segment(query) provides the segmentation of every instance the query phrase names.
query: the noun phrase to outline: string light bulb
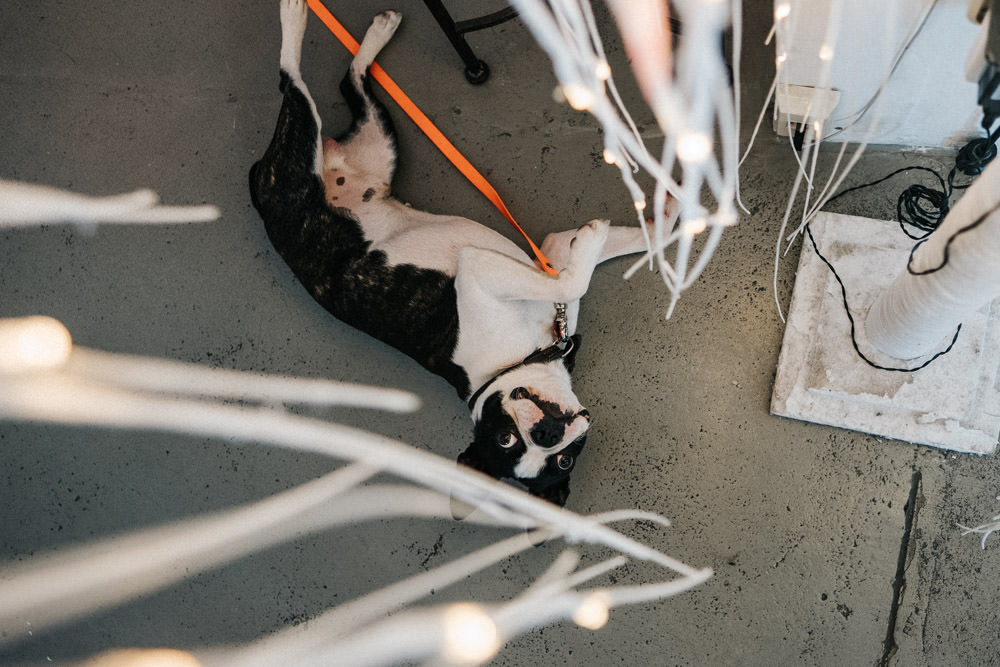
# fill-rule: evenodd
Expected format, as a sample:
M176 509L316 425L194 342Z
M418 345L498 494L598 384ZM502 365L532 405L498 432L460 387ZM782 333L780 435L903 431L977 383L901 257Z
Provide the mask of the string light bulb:
M828 61L832 60L834 55L834 51L833 47L828 44L823 44L819 50L818 55L821 60Z
M786 18L790 15L791 11L791 7L790 3L785 2L776 6L774 12L775 20L781 20Z
M635 209L638 211L642 211L646 208L646 204L645 200L640 200L638 199L634 201L634 203Z
M597 64L595 68L595 73L598 79L602 81L607 81L611 76L611 68L607 61L602 59Z
M604 626L608 621L610 616L610 609L606 595L599 593L595 593L586 597L577 608L572 615L572 620L581 627L591 630L597 630Z
M711 140L707 134L700 132L684 132L678 138L676 151L678 159L684 162L692 163L697 162L702 162L710 156L712 151L712 144Z
M683 226L683 232L691 236L694 236L703 232L707 227L707 222L705 217L700 217L684 221Z
M582 84L577 83L573 83L562 86L562 94L570 106L577 110L584 111L590 108L594 101L594 94L590 89Z
M727 227L733 226L737 223L738 219L736 212L732 207L727 206L720 209L714 217L713 223Z
M115 649L101 653L83 663L83 667L200 667L202 663L193 655L184 651L172 649L146 649L130 648L128 649Z
M603 158L606 163L613 165L617 163L617 159L614 153L610 150L606 148L603 152Z
M32 317L6 319L0 320L0 373L21 373L57 369L64 365L68 359L72 350L72 339L69 332L64 325L54 318L43 316L30 316Z
M500 647L499 634L495 623L480 605L469 603L456 603L444 611L443 656L450 662L460 664L477 664L485 662L494 656Z

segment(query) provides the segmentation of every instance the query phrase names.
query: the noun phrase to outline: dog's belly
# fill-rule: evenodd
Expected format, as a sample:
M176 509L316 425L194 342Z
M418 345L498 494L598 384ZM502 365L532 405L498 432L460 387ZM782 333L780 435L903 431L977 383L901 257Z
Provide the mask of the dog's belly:
M531 260L515 243L495 231L469 219L458 216L438 215L414 209L387 196L352 208L352 213L358 217L365 239L371 243L371 249L385 252L387 264L394 266L410 264L423 268L440 271L452 277L456 275L459 251L466 246L494 250L530 265Z

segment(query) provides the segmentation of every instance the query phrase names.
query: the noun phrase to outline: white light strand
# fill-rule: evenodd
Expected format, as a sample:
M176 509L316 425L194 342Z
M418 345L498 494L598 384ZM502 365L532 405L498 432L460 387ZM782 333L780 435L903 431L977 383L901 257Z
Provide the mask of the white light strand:
M772 282L773 293L779 316L784 322L784 316L778 296L778 279L783 243L786 253L808 224L840 187L846 177L861 158L877 129L883 99L881 94L909 46L921 31L938 0L929 0L897 51L876 92L859 110L847 118L848 123L839 130L825 136L810 124L807 131L809 141L803 143L802 156L793 148L792 153L799 167L790 192L776 241ZM856 122L871 110L871 120L862 137L842 171L840 167L847 150L847 142L843 142L825 184L814 199L813 195L818 147L821 142L834 136ZM809 106L816 108L820 91L829 87L832 76L832 65L837 55L836 46L843 8L843 0L834 0L830 5L824 37L816 53L820 65L815 93ZM788 46L794 42L798 18L802 11L813 11L808 7L803 7L801 0L789 0L776 6L773 34L777 35L776 87L785 83L783 62ZM801 220L791 233L787 233L788 225L804 180L806 189L803 199ZM843 121L827 120L828 126L842 125ZM789 123L788 130L790 144L793 133ZM773 95L769 93L765 108Z
M986 540L993 532L1000 531L1000 515L995 515L990 522L974 527L968 527L961 524L957 524L959 528L963 529L962 535L975 534L981 534L981 548L985 550L986 546Z
M161 206L157 195L151 190L145 189L126 194L103 197L91 197L47 186L4 180L0 180L0 227L35 225L44 222L63 223L139 223L164 224L213 221L221 215L219 209L213 205L191 206Z
M577 515L424 451L373 434L290 414L277 407L281 402L303 397L316 402L315 382L278 378L272 383L256 374L211 370L192 365L129 357L109 359L106 354L75 348L61 370L9 375L0 387L0 417L47 422L178 433L223 439L228 443L264 444L320 454L355 463L328 477L243 508L76 549L0 571L0 636L13 637L28 616L37 630L131 599L245 554L307 532L394 516L449 518L448 493L479 506L479 513L466 521L506 525L521 530L543 525L551 536L609 547L631 558L648 561L672 572L671 579L622 590L606 589L610 606L665 597L703 582L711 572L695 569L604 526L607 521L649 517L643 513L620 512L588 517ZM438 629L436 644L414 644L407 659L449 654L440 612L405 612L387 624L380 615L349 638L334 639L329 632L275 644L285 657L300 646L324 646L316 655L357 657L355 650L375 650L376 637L397 647L406 643L385 634L394 631L406 636L427 625ZM468 576L470 567L483 567L508 554L531 547L531 540L520 534L521 544L500 543L497 551L475 554L448 565L429 579L375 596L369 609L382 614L411 601L401 591L427 591ZM588 593L573 591L576 580L569 576L563 593L532 604L518 602L515 622L497 623L502 640L553 620L570 620ZM436 491L386 486L355 488L377 470L396 475ZM272 406L269 410L231 403L242 376L249 388L238 395ZM228 661L226 650L211 655L221 664L251 664L252 652ZM136 382L152 368L166 369L163 381ZM334 391L323 399L332 405L346 396ZM401 401L391 392L385 403L397 409ZM261 664L272 664L273 652ZM400 625L400 618L410 618L412 622ZM192 377L182 378L185 367Z
M74 346L64 325L48 317L0 320L0 419L196 435L249 446L271 446L316 453L347 462L337 471L256 503L81 546L71 546L0 567L0 645L17 642L27 619L34 630L43 630L150 593L263 548L335 526L354 528L367 521L398 517L451 520L452 497L478 508L465 523L535 530L530 537L521 533L338 607L310 623L291 628L243 648L198 649L197 655L172 649L120 649L99 654L95 660L122 660L130 664L330 664L368 664L439 657L457 662L487 661L506 640L545 623L574 619L584 627L598 627L615 606L665 598L704 582L712 571L695 569L605 526L614 521L643 520L666 526L667 520L648 512L621 510L585 518L430 453L365 431L293 415L282 404L347 405L405 411L418 408L416 397L401 391L208 368L192 364L103 353ZM469 602L438 608L406 609L408 605L535 545L534 537L600 545L621 554L597 565L574 572L579 556L564 553L535 586L512 602L487 605ZM582 592L575 588L610 569L624 565L630 558L653 563L669 572L666 581ZM38 199L39 221L66 220L64 209L51 206L51 189L30 186L17 194ZM412 483L357 486L377 472L393 474ZM101 214L87 219L95 223L111 212L102 203ZM549 587L541 598L529 594L541 586ZM156 196L141 195L145 206Z
M564 96L572 107L590 112L603 127L605 160L617 166L647 240L648 251L639 264L657 267L671 298L666 314L669 318L680 294L697 279L717 245L709 242L695 248L693 231L703 224L714 229L731 225L734 220L738 158L738 117L719 45L723 31L730 22L739 22L739 13L733 10L734 3L715 0L684 0L674 4L685 32L675 53L669 46L666 3L661 0L609 1L642 91L664 137L663 155L653 158L619 95L603 49L589 1L565 0L547 3L536 0L513 0L512 4L550 58ZM701 201L705 185L724 215L707 214ZM653 178L653 196L647 194L632 175L638 168ZM680 203L679 223L662 211L668 194ZM722 158L716 158L713 137L722 138ZM651 239L644 225L646 218L652 218L654 231ZM681 185L671 175L676 165L683 176ZM665 256L669 246L676 248L672 261ZM676 80L670 74L670 63L676 64ZM739 49L737 29L734 49ZM626 279L634 273L634 267L625 274Z

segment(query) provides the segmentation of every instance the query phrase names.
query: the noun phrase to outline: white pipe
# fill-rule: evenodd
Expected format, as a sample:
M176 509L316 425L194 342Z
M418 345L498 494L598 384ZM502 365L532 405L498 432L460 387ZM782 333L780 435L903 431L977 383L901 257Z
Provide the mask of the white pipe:
M993 161L975 181L937 229L914 249L909 265L871 307L866 322L868 340L876 349L897 359L913 359L937 349L945 338L951 336L963 319L1000 294L1000 190L1000 161Z

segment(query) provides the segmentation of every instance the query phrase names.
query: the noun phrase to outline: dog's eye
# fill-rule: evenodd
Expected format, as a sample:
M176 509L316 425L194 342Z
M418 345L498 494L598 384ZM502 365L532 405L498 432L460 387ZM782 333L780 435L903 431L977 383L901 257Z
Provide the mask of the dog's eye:
M510 397L512 400L516 400L525 399L529 397L529 392L523 387L517 387L511 391Z
M574 462L574 458L570 455L563 454L559 454L556 458L556 464L559 469L564 471L568 470L573 467Z
M499 446L505 449L513 447L517 441L517 436L513 433L508 431L499 434L497 438L497 442Z

